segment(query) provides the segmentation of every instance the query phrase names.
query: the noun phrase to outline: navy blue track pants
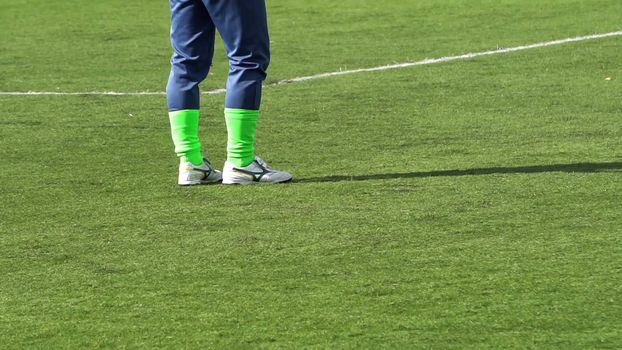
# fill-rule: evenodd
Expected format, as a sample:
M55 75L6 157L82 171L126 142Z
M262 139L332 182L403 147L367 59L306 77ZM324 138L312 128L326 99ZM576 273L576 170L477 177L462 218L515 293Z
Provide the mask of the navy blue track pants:
M171 16L171 42L174 53L171 59L171 70L167 87L168 111L191 109L199 109L200 104L199 83L205 79L212 63L214 50L215 33L217 29L225 45L230 66L225 103L225 108L232 108L258 110L260 105L262 82L265 78L270 56L265 0L170 0Z

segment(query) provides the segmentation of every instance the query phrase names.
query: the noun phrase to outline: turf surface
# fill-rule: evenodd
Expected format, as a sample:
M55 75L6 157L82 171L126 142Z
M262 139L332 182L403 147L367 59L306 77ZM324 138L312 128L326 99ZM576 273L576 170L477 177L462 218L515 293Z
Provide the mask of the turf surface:
M298 182L284 186L178 188L163 97L33 96L0 96L0 193L3 201L0 216L0 340L3 348L456 348L622 348L622 106L622 38L616 37L465 61L348 76L266 88L257 150L277 167L294 172ZM456 54L618 30L621 1L416 1L283 1L269 3L274 57L270 80ZM167 75L167 2L77 1L36 1L0 2L0 30L9 39L0 42L0 91L162 91ZM224 162L225 131L221 95L203 99L202 139L215 164ZM220 50L205 89L222 87L227 69Z

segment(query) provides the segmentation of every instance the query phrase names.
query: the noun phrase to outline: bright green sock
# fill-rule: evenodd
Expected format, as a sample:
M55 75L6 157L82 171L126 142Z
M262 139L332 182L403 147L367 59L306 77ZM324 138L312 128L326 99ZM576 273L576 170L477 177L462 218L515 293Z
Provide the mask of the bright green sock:
M169 112L169 117L172 137L175 147L175 151L180 158L185 162L190 162L195 165L198 165L202 163L201 145L198 136L199 110L180 110L178 111Z
M256 124L259 114L259 110L252 110L225 108L225 117L228 133L227 156L227 160L237 167L243 167L248 165L254 160L254 140Z

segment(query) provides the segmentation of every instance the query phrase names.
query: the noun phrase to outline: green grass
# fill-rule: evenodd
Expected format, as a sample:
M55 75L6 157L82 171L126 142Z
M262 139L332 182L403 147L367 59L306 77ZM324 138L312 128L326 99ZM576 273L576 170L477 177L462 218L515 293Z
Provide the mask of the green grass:
M294 172L298 182L284 186L179 188L163 97L0 97L0 243L0 342L3 348L417 348L460 349L503 348L616 349L622 347L622 108L619 101L622 88L621 38L617 37L457 62L332 78L266 88L258 138L258 151L276 166ZM617 1L406 1L283 1L269 3L274 56L270 80L324 72L450 55L620 29L621 2ZM12 39L0 42L0 91L162 90L167 77L167 3L106 1L91 4L75 1L0 3L0 30ZM224 162L225 131L221 95L203 99L202 142L215 164ZM227 68L220 51L206 88L222 86Z

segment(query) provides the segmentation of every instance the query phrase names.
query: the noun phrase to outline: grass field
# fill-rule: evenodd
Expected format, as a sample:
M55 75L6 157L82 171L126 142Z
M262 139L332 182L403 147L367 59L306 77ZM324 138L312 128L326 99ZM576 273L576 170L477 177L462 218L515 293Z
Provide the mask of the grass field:
M418 67L340 76L266 88L257 146L260 154L278 168L290 170L298 181L281 186L179 188L176 184L177 160L172 151L164 96L0 96L0 277L0 347L4 349L181 348L254 349L258 348L621 349L622 340L622 36ZM273 54L268 83L305 75L455 55L620 30L621 0L451 0L389 1L268 0ZM0 0L0 91L84 92L88 91L163 92L168 74L168 3L164 1ZM222 116L223 95L204 97L201 135L205 150L215 164L224 162L226 133ZM227 66L220 44L205 90L223 87Z

